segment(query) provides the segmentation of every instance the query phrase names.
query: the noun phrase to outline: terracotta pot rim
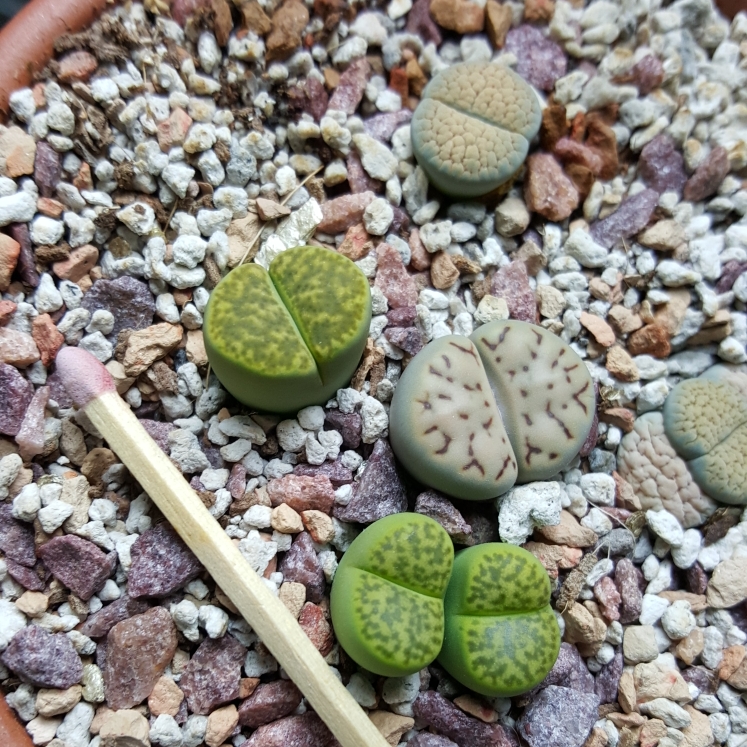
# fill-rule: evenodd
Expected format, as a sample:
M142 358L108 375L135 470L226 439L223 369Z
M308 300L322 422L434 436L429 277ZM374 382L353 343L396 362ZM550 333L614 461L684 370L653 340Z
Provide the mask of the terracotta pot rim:
M12 18L0 32L0 119L6 120L9 112L8 100L11 93L30 84L35 74L44 68L53 55L55 40L64 34L78 32L91 24L106 7L114 4L113 0L32 0L17 14Z

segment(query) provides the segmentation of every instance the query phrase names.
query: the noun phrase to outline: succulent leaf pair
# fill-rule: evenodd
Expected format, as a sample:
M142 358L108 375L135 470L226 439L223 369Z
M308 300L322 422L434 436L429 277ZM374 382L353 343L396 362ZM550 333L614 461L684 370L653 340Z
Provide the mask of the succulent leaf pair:
M402 676L416 672L436 659L461 683L479 693L491 696L509 696L528 691L543 679L556 660L560 642L559 628L550 606L550 583L544 568L533 555L519 547L498 543L478 545L454 554L450 537L437 522L420 514L405 513L388 516L369 526L355 539L340 562L331 590L331 613L334 630L343 648L360 666L383 676Z
M283 252L272 263L268 272L258 264L241 265L231 272L213 289L206 311L203 331L208 360L222 384L240 402L262 410L277 412L296 412L307 405L323 403L349 381L363 351L370 326L371 302L368 280L354 263L336 252L321 247L303 246Z
M520 321L496 321L478 328L470 337L446 336L429 343L409 364L398 383L390 408L390 441L395 454L416 479L449 495L468 500L486 500L503 494L515 484L549 479L567 466L577 454L589 432L594 417L595 395L592 378L580 357L558 337L541 327Z
M715 365L698 378L683 380L672 389L663 408L664 426L667 437L680 457L685 460L693 479L708 496L723 503L747 506L747 468L744 463L747 452L747 375L737 369L724 365Z

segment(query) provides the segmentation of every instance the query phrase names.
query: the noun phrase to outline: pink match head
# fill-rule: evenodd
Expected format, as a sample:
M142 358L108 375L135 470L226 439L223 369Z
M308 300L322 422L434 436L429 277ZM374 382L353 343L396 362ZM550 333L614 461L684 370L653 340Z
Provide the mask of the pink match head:
M95 398L107 392L116 391L113 379L102 363L86 350L75 347L64 347L58 353L55 360L56 369L60 376L62 382L77 407L84 408Z

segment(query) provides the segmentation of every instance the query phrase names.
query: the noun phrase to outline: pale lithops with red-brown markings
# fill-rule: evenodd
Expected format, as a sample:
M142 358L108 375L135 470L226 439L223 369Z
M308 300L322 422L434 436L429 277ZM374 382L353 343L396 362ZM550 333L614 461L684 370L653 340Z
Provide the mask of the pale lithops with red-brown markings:
M535 325L517 321L497 321L481 327L469 338L449 335L432 342L411 361L397 386L390 410L390 440L396 455L418 480L453 496L473 500L485 500L505 493L517 481L522 483L550 478L566 467L577 454L589 432L594 414L595 398L592 379L582 360L559 338Z
M478 328L471 337L477 347L491 384L517 459L519 483L548 479L566 467L579 451L590 429L594 413L595 397L592 379L582 359L560 338L541 327L518 321L498 321Z
M484 500L504 493L514 484L517 474L516 461L487 377L476 347L467 337L446 336L432 342L412 359L399 382L390 407L390 441L396 455L417 479L448 494L465 499Z

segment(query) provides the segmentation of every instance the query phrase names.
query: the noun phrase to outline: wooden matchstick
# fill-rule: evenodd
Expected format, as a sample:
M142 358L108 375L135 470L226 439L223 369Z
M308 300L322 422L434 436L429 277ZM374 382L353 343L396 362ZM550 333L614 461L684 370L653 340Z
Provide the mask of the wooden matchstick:
M130 409L117 394L112 378L103 365L89 353L80 348L66 347L58 353L55 363L62 381L76 405L84 409L91 421L220 587L224 591L303 694L343 747L388 747L388 743L335 675L285 606L264 584L176 468L147 433Z

